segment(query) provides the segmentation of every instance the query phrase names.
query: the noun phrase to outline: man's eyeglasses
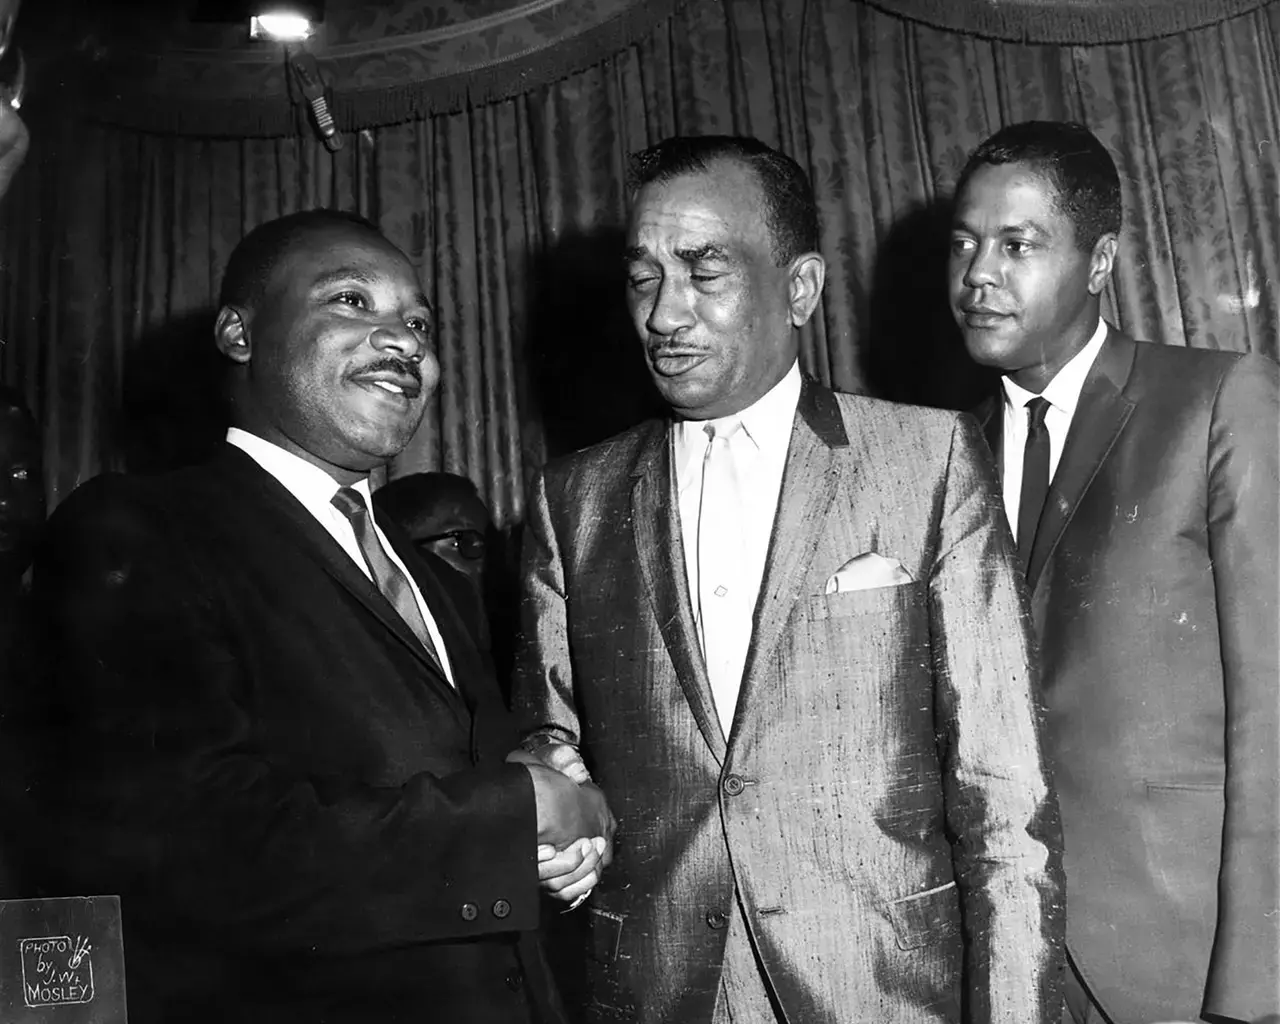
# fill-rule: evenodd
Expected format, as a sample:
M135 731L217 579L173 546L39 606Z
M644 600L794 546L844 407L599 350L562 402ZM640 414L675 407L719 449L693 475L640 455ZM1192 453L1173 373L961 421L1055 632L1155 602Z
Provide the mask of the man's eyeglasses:
M485 553L485 538L482 532L472 529L460 529L418 539L414 546L421 548L442 544L452 545L461 557L471 560L481 559Z

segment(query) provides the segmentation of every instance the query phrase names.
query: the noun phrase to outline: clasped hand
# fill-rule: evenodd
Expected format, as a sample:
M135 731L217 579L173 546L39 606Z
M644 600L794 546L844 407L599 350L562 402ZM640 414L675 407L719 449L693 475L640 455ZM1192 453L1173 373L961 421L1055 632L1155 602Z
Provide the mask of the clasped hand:
M539 879L545 891L556 899L571 903L586 895L598 882L602 871L612 860L612 839L616 824L601 790L592 783L576 751L564 744L548 744L536 754L520 749L509 754L507 760L525 765L533 781L537 810Z

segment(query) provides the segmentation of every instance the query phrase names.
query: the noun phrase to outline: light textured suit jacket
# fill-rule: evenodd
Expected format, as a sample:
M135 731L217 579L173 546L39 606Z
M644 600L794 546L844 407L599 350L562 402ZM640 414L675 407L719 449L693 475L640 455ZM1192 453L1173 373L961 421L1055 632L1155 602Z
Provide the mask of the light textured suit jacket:
M1062 807L1068 887L1068 948L1097 1000L1116 1024L1198 1019L1202 1011L1248 1020L1280 1011L1280 697L1277 449L1280 445L1276 364L1264 358L1136 342L1112 329L1086 380L1029 559L1033 615L1041 642L1050 757ZM995 400L981 411L989 441L999 456L1002 415Z
M988 459L971 418L840 395L806 380L797 413L735 721L726 744L714 708L688 598L666 423L650 423L547 467L533 487L525 545L524 645L518 662L517 699L533 735L577 744L620 821L615 862L593 895L589 1020L696 1023L711 1020L735 885L777 1000L793 1024L869 1022L1055 1022L1062 921L1058 820L1040 752L1029 627ZM901 561L913 583L825 595L826 579L851 558L868 551Z

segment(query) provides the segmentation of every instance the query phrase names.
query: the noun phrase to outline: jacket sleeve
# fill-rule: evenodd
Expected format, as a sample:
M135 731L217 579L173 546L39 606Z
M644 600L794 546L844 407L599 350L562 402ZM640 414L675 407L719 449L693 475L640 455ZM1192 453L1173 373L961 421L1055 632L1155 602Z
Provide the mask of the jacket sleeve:
M1247 1021L1280 1012L1280 730L1280 604L1280 574L1277 551L1280 429L1276 364L1258 355L1237 360L1221 382L1214 408L1208 450L1208 534L1217 609L1226 714L1225 816L1219 880L1217 925L1204 1002L1204 1012Z
M549 506L545 471L539 471L530 490L522 550L521 631L513 689L513 705L525 734L524 747L537 754L556 748L566 756L577 749L581 741L569 648L568 613L564 571Z
M946 810L961 896L965 933L965 983L971 1024L1057 1024L1061 1017L1061 975L1065 924L1064 915L1061 826L1040 739L1039 675L1025 595L991 467L974 421L967 414L956 421L941 503L938 553L929 582L937 698L944 761Z
M244 953L345 955L421 942L531 929L537 925L536 813L531 780L522 766L501 763L440 775L417 773L400 785L374 785L358 777L306 777L272 754L272 739L254 708L279 696L237 645L231 619L245 615L220 593L217 565L181 541L159 505L117 480L98 479L70 498L52 518L34 578L36 606L45 632L46 674L53 700L51 753L43 773L47 799L61 829L60 859L69 880L121 893L134 911ZM492 912L499 898L510 904L508 913Z

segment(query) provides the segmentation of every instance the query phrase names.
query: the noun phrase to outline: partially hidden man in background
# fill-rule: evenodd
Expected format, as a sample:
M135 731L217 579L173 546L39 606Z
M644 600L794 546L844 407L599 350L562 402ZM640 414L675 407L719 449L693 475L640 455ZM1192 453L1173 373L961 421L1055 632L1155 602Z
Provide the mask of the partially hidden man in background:
M567 850L542 864L543 879L569 899L593 883L610 820L600 794L545 768L505 762L516 737L495 685L465 581L443 564L416 553L401 532L370 518L368 473L400 452L418 425L439 372L431 351L431 314L412 265L371 224L351 215L313 210L264 224L239 244L227 267L214 336L231 365L232 423L225 446L209 464L156 477L102 476L80 487L54 514L35 570L34 597L47 634L48 676L60 720L44 802L57 827L48 846L53 892L122 894L131 1021L386 1023L427 1019L480 1024L557 1020L558 1011L529 932L538 924L539 843Z
M591 896L590 1021L847 1024L854 1021L1040 1024L1058 1018L1062 898L1057 810L1041 760L1029 626L989 459L972 418L834 393L799 373L797 331L814 313L825 280L810 182L793 160L750 138L673 138L633 158L628 301L652 376L673 414L547 466L533 482L525 536L523 654L518 658L517 705L532 727L527 746L549 762L595 778L620 821L614 866Z
M1139 1024L1157 1021L1249 1020L1280 1012L1280 729L1277 430L1277 366L1265 357L1136 342L1100 318L1099 298L1111 273L1121 228L1121 192L1116 166L1100 141L1078 124L1031 122L1006 127L977 148L960 177L951 256L951 294L955 314L973 359L1004 371L1002 394L982 410L987 436L1002 471L1005 505L1031 589L1033 618L1040 639L1047 710L1046 746L1061 803L1067 880L1067 1021Z

